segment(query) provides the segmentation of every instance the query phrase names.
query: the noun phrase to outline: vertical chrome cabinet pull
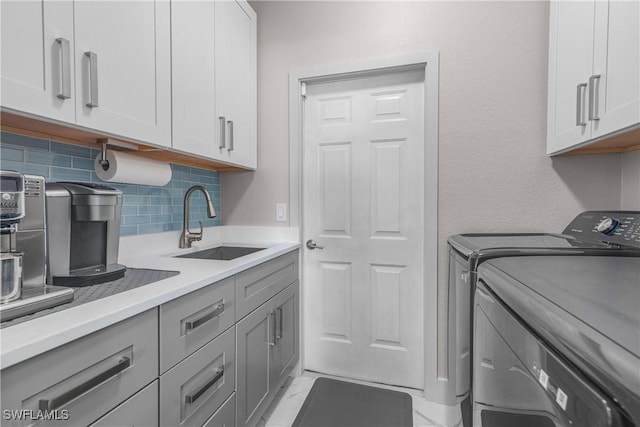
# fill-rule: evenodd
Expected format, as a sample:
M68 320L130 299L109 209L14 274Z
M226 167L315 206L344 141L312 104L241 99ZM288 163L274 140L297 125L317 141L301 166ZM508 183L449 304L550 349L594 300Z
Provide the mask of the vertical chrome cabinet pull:
M598 112L599 108L599 91L600 81L601 75L592 75L589 80L589 120L600 120ZM597 90L595 89L597 84Z
M277 308L278 326L278 333L276 334L276 338L278 339L282 339L283 333L283 310L281 307Z
M63 38L56 38L55 41L57 42L59 49L59 89L56 97L62 99L68 99L71 97L70 90L71 85L70 78L70 69L71 65L70 50L70 42Z
M230 139L228 151L230 152L234 150L234 122L230 120L229 122L228 120L229 130L229 137Z
M89 63L89 75L88 73L89 84L88 99L85 104L87 107L94 108L99 106L98 95L98 58L96 53L88 51L83 54L88 57Z
M220 127L220 136L219 149L221 150L225 148L226 144L226 119L223 115L219 117Z
M582 83L577 85L577 95L576 118L576 126L586 126L586 121L584 120L583 107L583 99L584 89L586 89L587 85L586 83Z
M219 368L215 370L215 376L194 394L190 394L185 396L185 402L189 404L193 403L203 394L223 377L224 373L224 365Z
M274 312L269 313L268 335L268 345L271 346L275 346L276 344L276 313Z
M39 409L42 411L52 411L65 405L72 400L115 376L131 366L131 358L123 356L121 357L116 365L99 374L85 382L55 398L49 399L39 399Z

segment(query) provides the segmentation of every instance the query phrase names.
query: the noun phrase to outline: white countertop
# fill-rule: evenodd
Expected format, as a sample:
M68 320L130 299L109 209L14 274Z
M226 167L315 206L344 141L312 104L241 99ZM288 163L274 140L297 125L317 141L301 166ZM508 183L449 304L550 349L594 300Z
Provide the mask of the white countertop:
M179 275L147 285L11 326L0 330L0 370L8 367L81 337L89 334L169 301L296 249L300 247L298 229L281 227L213 227L204 229L204 239L189 249L178 249L179 232L174 232L124 237L120 241L119 262L129 267L180 271ZM229 261L176 258L174 256L222 245L262 247L266 249Z

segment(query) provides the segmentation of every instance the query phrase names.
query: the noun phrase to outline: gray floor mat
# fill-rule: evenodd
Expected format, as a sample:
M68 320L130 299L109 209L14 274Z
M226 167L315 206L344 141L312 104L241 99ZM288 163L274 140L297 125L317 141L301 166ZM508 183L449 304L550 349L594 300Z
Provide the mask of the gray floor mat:
M325 378L317 378L312 388L294 422L292 427L413 427L412 400L409 394L400 392Z

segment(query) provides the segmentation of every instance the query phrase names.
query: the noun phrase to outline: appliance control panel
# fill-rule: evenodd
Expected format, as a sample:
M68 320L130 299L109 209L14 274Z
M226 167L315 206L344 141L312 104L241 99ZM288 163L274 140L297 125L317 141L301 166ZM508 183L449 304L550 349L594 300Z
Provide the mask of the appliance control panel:
M586 211L577 216L566 228L563 233L590 240L595 240L627 246L633 246L640 247L640 211Z
M13 171L6 171L2 170L0 173L0 220L6 225L17 222L25 216L25 180L23 174Z

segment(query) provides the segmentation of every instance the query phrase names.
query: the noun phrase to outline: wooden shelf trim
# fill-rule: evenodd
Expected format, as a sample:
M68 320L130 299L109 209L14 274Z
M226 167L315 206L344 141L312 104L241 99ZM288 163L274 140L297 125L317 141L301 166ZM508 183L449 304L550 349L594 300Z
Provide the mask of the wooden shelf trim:
M107 135L61 125L2 111L0 115L0 130L11 133L32 137L51 140L64 143L92 148L98 150L102 149L101 142L108 142L116 146L121 146L132 149L139 154L144 157L191 167L220 171L247 171L243 168L197 157L160 147L157 147L119 138L115 139Z
M632 130L611 136L568 152L563 155L592 154L621 153L640 150L640 127L639 127Z

